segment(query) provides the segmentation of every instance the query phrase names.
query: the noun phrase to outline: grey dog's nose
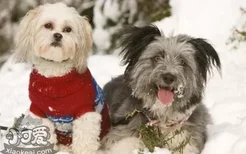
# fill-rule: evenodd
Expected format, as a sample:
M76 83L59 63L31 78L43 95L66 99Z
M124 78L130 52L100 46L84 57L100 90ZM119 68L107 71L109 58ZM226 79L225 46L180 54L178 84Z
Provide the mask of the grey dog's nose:
M54 35L53 35L56 41L60 41L61 40L63 36L59 33L54 33Z
M175 77L174 75L170 73L167 73L162 75L163 79L166 84L170 84L174 82L175 80L176 82L177 77L176 79L176 75Z

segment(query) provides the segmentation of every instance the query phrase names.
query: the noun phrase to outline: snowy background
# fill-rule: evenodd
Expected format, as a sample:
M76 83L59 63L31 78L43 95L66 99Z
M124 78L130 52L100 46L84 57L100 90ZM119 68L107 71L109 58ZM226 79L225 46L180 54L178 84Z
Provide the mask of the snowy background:
M206 104L213 118L215 124L208 126L209 134L208 140L202 154L246 154L246 44L241 43L237 50L232 50L231 45L225 45L231 34L231 29L245 19L243 19L240 9L242 7L246 8L246 0L171 0L170 4L172 8L172 16L159 21L155 22L163 31L166 36L184 33L196 37L202 37L207 39L212 43L219 54L222 62L222 78L216 71L210 79L206 90L204 103ZM0 125L11 126L13 122L14 117L17 117L27 109L30 103L28 97L28 83L30 70L30 66L23 64L19 64L13 65L10 58L2 67L0 71ZM89 67L92 73L100 85L102 86L113 77L123 73L124 69L120 63L120 59L115 55L94 55L89 58ZM166 150L157 149L156 154L171 154ZM99 33L101 37L107 37L105 33ZM105 44L111 42L104 42Z

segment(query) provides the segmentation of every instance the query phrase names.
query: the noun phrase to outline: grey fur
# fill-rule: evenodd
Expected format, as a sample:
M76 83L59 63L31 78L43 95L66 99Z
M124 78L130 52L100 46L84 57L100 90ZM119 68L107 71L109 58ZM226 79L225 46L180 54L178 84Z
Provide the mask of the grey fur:
M103 88L106 96L106 100L109 104L112 123L114 125L108 135L103 140L104 145L107 149L114 143L124 138L138 135L138 128L142 125L148 122L144 114L139 113L127 122L124 118L131 113L135 109L148 111L144 113L152 119L156 119L160 121L159 127L162 133L168 133L182 129L186 130L185 137L174 143L169 147L162 145L172 151L177 143L183 140L190 137L189 147L193 153L199 154L204 147L206 140L206 127L211 121L207 109L202 103L203 94L205 87L207 75L213 65L220 70L220 61L218 55L211 45L204 40L199 38L193 38L186 35L180 35L167 38L158 33L155 26L148 26L149 32L143 37L144 30L145 32L147 27L141 28L135 27L135 32L131 31L125 34L122 46L124 50L122 52L127 69L124 76L120 76L112 80ZM157 97L158 88L167 87L174 90L174 100L171 105L166 106L160 103ZM171 127L165 127L167 122L171 120L180 120L190 115L187 121L180 125L175 125ZM167 84L162 76L168 73L171 74L177 78L173 83ZM137 43L128 43L131 39L135 39L141 36ZM151 33L152 27L154 34ZM176 154L180 152L173 152ZM147 36L151 34L151 37ZM146 39L148 43L146 45ZM188 154L186 150L185 154Z

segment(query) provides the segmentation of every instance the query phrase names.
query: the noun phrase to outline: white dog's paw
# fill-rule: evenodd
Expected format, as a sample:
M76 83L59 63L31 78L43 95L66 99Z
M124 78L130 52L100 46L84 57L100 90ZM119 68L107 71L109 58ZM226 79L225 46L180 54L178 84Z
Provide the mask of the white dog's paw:
M89 122L96 124L100 123L102 118L101 116L102 115L96 112L87 112L89 113L85 113L82 117L81 115L81 119L82 119Z
M97 151L100 146L99 137L101 130L101 116L99 113L93 112L88 112L73 122L73 139L72 148L73 154L96 154Z

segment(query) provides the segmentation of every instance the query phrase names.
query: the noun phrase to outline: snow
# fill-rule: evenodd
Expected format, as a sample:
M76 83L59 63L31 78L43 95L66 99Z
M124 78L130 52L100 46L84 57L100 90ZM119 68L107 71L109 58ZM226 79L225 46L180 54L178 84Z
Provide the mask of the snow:
M241 21L240 7L246 7L246 0L188 0L184 1L176 0L171 0L172 11L172 16L156 23L163 31L166 36L183 33L196 37L202 37L207 39L214 45L220 56L222 63L222 78L218 73L214 73L209 82L206 89L204 102L207 106L213 118L213 125L208 125L208 140L202 154L245 154L246 148L246 60L246 44L241 44L237 51L232 51L231 46L225 45L231 33L231 29ZM12 65L10 59L3 67L0 72L0 125L11 126L14 118L20 116L21 113L25 112L28 107L30 102L28 98L28 79L30 71L30 66L23 64ZM93 75L96 79L101 87L112 78L124 72L124 67L121 67L119 59L115 56L94 55L89 58L89 67ZM161 149L157 148L155 154L171 154L165 149ZM103 40L103 33L99 33L102 35L95 35L102 44L107 42Z
M119 9L119 3L117 1L111 0L107 0L106 2L105 0L104 9L104 15L108 17L110 19L116 22L117 22L119 17L120 17L120 12L118 11Z
M111 44L110 40L111 40L110 32L105 29L104 28L106 24L106 19L103 14L103 10L102 10L104 3L104 1L99 0L95 2L94 15L93 21L95 25L95 27L93 31L93 37L94 43L97 47L97 50L100 51L104 51L109 48ZM113 10L115 10L114 8Z
M127 13L128 18L128 22L126 23L133 23L134 19L136 16L138 10L137 9L137 1L135 0L125 0L121 1L111 0L96 0L98 1L95 1L94 11L93 9L94 14L93 21L95 26L93 32L93 37L94 43L98 52L103 53L105 53L111 48L112 44L112 38L114 41L113 35L122 27L123 23L125 23L124 15L126 15ZM141 24L141 20L136 23ZM111 22L115 23L111 26Z
M172 153L166 149L157 148L157 147L153 150L155 150L154 154L170 154ZM148 149L144 149L144 154L152 154L154 153L148 152ZM135 149L134 154L139 154L139 152L140 151L136 150Z

